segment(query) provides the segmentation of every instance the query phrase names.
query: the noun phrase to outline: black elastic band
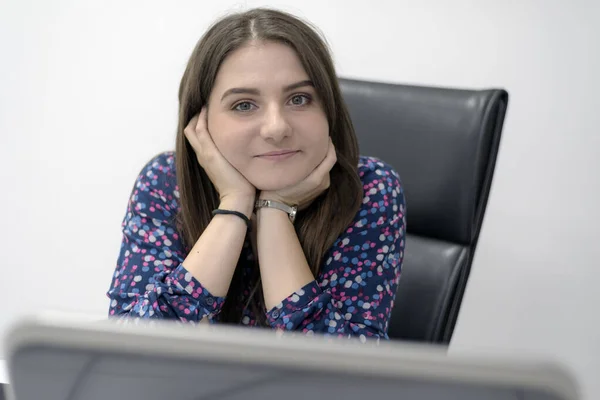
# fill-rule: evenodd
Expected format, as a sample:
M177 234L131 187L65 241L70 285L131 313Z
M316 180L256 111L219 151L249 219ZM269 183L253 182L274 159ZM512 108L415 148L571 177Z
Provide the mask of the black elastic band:
M219 215L234 215L239 217L245 221L247 225L248 229L251 229L251 222L249 218L244 214L240 212L232 210L218 209L216 209L212 211L212 216Z

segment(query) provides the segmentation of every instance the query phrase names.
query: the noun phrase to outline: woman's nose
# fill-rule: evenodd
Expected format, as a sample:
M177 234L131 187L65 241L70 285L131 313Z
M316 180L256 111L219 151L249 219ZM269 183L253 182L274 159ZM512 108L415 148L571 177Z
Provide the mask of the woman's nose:
M263 125L261 129L261 136L266 140L278 142L291 135L291 129L281 108L276 106L273 106L268 108L265 114Z

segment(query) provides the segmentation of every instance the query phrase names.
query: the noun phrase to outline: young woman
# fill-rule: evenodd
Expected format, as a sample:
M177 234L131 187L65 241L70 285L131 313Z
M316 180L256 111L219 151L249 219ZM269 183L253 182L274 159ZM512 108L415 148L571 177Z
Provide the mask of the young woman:
M175 151L157 155L143 169L134 186L123 225L123 243L109 293L111 316L171 319L194 323L202 321L272 327L276 329L343 336L385 338L401 270L405 237L405 201L398 175L390 166L375 158L359 157L357 141L326 44L314 30L294 16L274 10L256 9L223 18L211 27L195 47L179 86L179 122Z

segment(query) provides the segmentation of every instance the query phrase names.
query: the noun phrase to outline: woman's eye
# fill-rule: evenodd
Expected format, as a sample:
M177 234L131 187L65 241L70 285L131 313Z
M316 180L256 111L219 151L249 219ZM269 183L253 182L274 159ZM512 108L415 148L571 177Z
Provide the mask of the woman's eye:
M253 104L249 102L240 102L234 106L234 110L239 111L245 112L250 111L252 110Z
M291 98L291 102L293 105L300 106L308 104L310 102L310 98L308 96L304 95L295 95Z

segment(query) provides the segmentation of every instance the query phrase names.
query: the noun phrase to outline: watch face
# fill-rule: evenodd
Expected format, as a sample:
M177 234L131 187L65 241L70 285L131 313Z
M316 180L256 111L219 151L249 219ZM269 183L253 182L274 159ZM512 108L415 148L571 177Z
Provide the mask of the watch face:
M297 209L296 207L292 207L290 213L289 212L289 217L292 223L295 221L296 213L297 213Z

